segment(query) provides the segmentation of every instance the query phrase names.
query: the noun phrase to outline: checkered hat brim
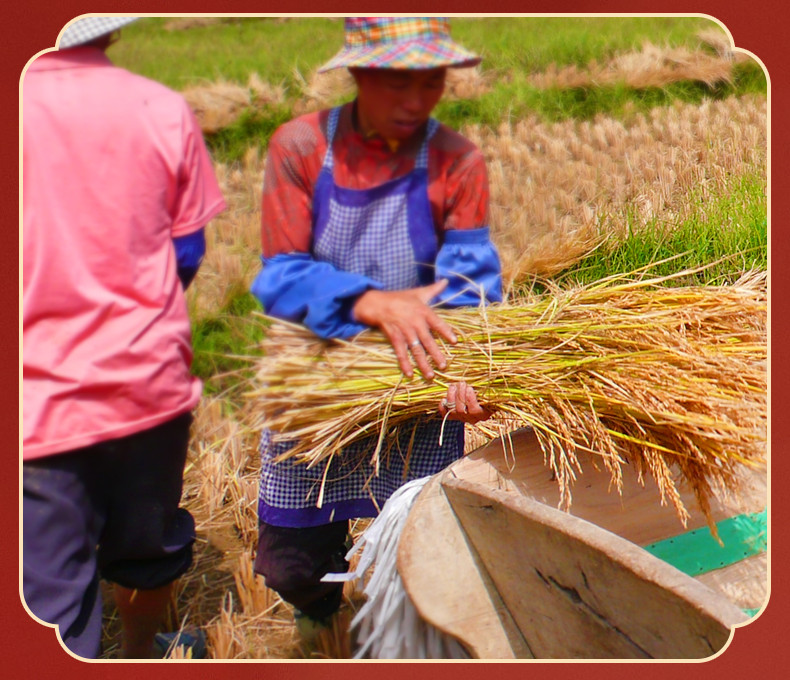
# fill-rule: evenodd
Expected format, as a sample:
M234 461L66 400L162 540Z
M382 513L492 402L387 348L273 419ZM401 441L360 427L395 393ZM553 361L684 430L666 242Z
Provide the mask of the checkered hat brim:
M65 28L61 35L58 47L62 49L82 45L102 36L113 32L137 20L138 17L88 17L77 20Z
M319 72L345 67L405 69L427 69L441 67L465 67L479 64L482 58L454 42L449 35L449 21L444 18L405 18L395 17L373 18L352 17L346 19L346 35L345 46L328 62L320 68Z

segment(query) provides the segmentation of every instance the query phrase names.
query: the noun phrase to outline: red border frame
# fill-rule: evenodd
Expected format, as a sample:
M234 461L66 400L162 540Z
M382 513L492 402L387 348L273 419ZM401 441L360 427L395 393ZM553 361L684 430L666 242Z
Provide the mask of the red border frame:
M265 669L249 663L236 663L232 667L210 668L216 662L152 664L143 671L137 664L80 662L64 653L51 630L32 621L22 606L19 595L18 534L18 478L9 473L3 479L2 533L10 538L1 564L4 608L0 617L0 630L7 672L64 677L134 677L141 672L171 679L232 673L237 677L256 677L262 673L270 680L296 672L307 677L318 677L328 670L323 663L267 663ZM636 672L646 679L689 674L701 679L725 674L775 677L783 640L783 604L787 602L787 586L781 570L787 548L784 518L787 501L778 493L771 500L771 536L772 564L776 565L769 607L755 623L737 631L729 648L717 658L704 663L680 664L674 662L642 664L638 670L625 663L587 664L584 669L568 663L542 664L540 668L525 669L518 664L497 664L497 669L479 668L480 662L457 664L410 663L410 673L470 678L489 671L511 676L535 672L553 677L570 677L578 673L608 680ZM779 3L724 0L691 3L674 0L655 4L638 0L624 1L599 0L595 2L534 0L526 5L521 2L498 2L485 8L496 13L585 13L707 14L719 20L732 32L736 46L750 51L764 63L771 80L771 111L783 111L787 90L787 54L783 43L784 17L777 15ZM27 0L5 8L2 81L8 103L18 100L19 78L27 61L39 50L52 46L62 26L78 14L109 9L116 13L167 12L167 2L138 3L116 0L111 6L82 0ZM18 212L1 235L5 265L0 270L0 283L9 324L3 326L2 345L10 356L19 345L19 330L14 337L9 327L12 305L10 291L15 283L19 302L19 260L13 254L12 234L16 234L16 253L20 252ZM773 235L780 234L787 212L787 191L783 191L787 176L786 129L780 124L771 128L772 161L771 226ZM1 112L9 138L2 149L5 192L11 205L18 204L18 146L11 142L19 125L18 112L11 103ZM783 311L785 278L780 267L771 267L771 337L788 337L790 330ZM254 13L268 10L273 14L282 13L259 2L218 0L186 2L190 13ZM781 352L771 351L771 389L772 415L785 402L788 367ZM315 1L291 0L287 11L317 14L340 10ZM19 401L14 405L4 396L3 417L10 431L19 431ZM771 238L771 263L782 262L790 249L790 239ZM773 447L772 478L782 479L785 466L781 445ZM402 674L402 662L378 663L375 673L386 678ZM784 418L771 418L771 444L783 441L786 431ZM477 11L479 3L457 2L439 8L457 13ZM363 676L373 671L355 662L333 672ZM424 12L424 4L411 0L398 2L398 12ZM375 3L363 2L352 9L376 11ZM7 384L13 384L10 368L2 368ZM17 413L16 428L11 425L13 411Z

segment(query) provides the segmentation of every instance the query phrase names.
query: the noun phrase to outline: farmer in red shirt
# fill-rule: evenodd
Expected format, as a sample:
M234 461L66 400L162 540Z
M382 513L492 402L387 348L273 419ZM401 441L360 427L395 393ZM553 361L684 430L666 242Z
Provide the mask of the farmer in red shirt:
M427 380L434 376L432 364L443 370L447 362L434 336L456 343L454 331L435 314L430 305L461 306L502 300L500 261L489 236L487 174L482 154L469 140L429 117L443 93L447 67L473 67L480 59L451 40L447 18L355 17L346 19L346 45L322 70L349 67L358 88L354 102L297 118L278 129L270 142L263 191L263 267L251 289L270 315L304 324L322 338L348 338L370 326L381 329L390 340L406 377L412 377L415 365ZM451 411L442 446L438 445L442 417L422 418L395 434L387 465L376 475L367 463L377 438L349 446L324 469L273 460L290 446L276 441L265 431L261 442L262 470L259 506L259 540L255 568L284 599L295 606L298 627L308 635L326 624L341 602L341 585L321 583L323 574L348 570L345 557L349 518L375 516L388 497L406 481L434 474L464 454L464 424L489 417L469 385L453 384L439 408L439 417ZM321 507L316 503L323 478L327 477Z
M102 620L100 576L114 583L123 636L121 654L127 657L151 657L154 637L170 598L172 583L191 566L194 519L179 506L192 410L201 397L201 382L191 374L190 326L183 290L197 271L205 249L204 226L225 207L198 124L183 97L159 84L114 66L105 54L113 32L135 19L127 16L78 19L63 32L58 50L41 54L30 66L23 81L23 587L26 605L40 619L56 625L67 648L81 657L96 657L100 652Z

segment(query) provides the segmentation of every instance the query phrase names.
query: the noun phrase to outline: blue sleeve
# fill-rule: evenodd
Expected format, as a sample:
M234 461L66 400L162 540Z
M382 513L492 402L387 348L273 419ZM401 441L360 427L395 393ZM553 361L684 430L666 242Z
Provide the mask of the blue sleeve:
M445 307L479 306L482 298L486 303L501 302L503 297L502 286L501 265L498 253L490 239L488 226L475 229L461 230L450 230L445 233L445 240L436 258L436 281L445 278L449 280L448 286L437 299Z
M369 327L352 320L352 307L358 297L369 289L382 289L382 285L364 276L341 271L329 264L315 261L309 254L301 253L279 254L271 258L262 258L263 267L251 286L251 292L262 304L267 314L282 319L303 324L321 338L348 338Z
M174 238L173 241L175 248L177 267L177 273L184 289L186 289L195 277L205 254L206 246L204 228L197 231L181 237Z

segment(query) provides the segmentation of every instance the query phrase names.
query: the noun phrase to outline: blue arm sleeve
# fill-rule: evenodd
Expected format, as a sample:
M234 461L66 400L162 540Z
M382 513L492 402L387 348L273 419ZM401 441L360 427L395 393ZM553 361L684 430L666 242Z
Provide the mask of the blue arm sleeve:
M202 229L181 237L174 238L173 241L175 249L177 265L177 272L182 285L185 290L193 280L202 262L205 252L206 246L204 229Z
M380 284L364 276L341 271L329 264L315 261L310 255L301 253L279 254L271 258L262 258L263 267L251 286L251 292L262 304L267 314L282 319L303 324L321 338L348 338L369 327L352 320L352 307L358 296L370 289L382 289Z
M481 302L481 296L486 303L501 302L503 297L502 288L501 265L498 253L490 239L488 226L475 229L463 230L450 230L445 233L445 240L439 251L436 261L436 281L446 277L449 281L447 288L438 296L438 301L447 307L478 306Z

